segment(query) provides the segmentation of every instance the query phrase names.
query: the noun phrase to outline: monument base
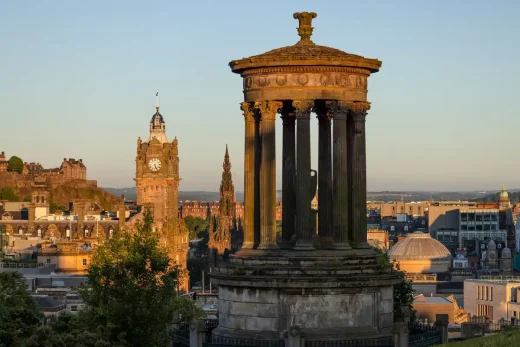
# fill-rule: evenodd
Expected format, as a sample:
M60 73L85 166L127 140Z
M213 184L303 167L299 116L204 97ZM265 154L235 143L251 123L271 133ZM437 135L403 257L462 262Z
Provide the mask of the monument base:
M333 250L301 251L279 250L255 250L249 249L240 251L230 257L230 262L219 266L211 274L212 281L219 286L219 324L212 334L215 340L251 339L258 340L282 340L292 327L298 327L306 341L328 341L359 340L365 338L390 337L393 324L393 287L398 277L377 265L377 252L370 250Z

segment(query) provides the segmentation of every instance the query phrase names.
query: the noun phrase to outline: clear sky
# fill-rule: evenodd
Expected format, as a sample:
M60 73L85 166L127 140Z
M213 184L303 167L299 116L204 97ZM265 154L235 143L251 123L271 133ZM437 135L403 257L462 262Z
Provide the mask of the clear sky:
M211 0L201 1L47 1L3 0L0 4L0 151L51 167L59 166L63 157L84 158L89 179L97 179L100 186L125 187L134 185L136 139L147 137L149 121L154 112L155 93L160 92L161 113L166 117L168 138L178 137L182 180L180 190L218 190L226 142L229 148L236 189L243 190L243 119L239 106L243 96L241 77L230 72L229 61L296 43L298 39L293 11L313 11L319 14L314 23L313 42L383 61L382 70L369 78L369 100L373 103L367 119L368 190L443 190L500 189L501 185L518 189L520 164L516 154L520 124L519 88L520 26L520 0L484 1L471 0L349 1ZM317 166L317 124L313 124L313 169ZM278 164L279 187L281 183L281 168ZM281 152L281 139L278 135L277 144Z

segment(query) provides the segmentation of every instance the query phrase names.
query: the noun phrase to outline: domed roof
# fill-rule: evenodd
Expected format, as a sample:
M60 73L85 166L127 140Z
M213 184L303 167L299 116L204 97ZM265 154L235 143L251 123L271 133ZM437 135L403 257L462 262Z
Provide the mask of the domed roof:
M271 50L265 53L238 60L231 61L229 64L233 72L239 73L244 70L252 68L279 66L307 66L312 65L363 68L370 70L372 72L377 72L381 66L381 60L365 58L363 56L347 53L338 49L317 45L309 39L314 28L311 26L313 18L317 17L317 13L311 12L293 13L293 18L298 19L299 23L298 33L301 38L299 42L294 45Z
M490 249L496 249L496 244L492 239L488 242L487 247L488 251Z
M153 115L151 120L150 123L154 123L154 120L157 118L159 118L159 122L161 123L165 123L163 116L161 115L159 111L159 107L157 105L156 109L156 113Z
M503 185L502 190L499 195L499 196L501 200L510 198L508 197L508 193L505 189L505 185L504 187Z
M431 238L429 233L415 232L407 235L405 239L396 243L389 251L388 255L391 260L422 260L426 259L431 260L445 260L452 259L450 251L441 243L435 239Z
M511 258L512 256L510 248L506 247L504 248L503 249L501 253L502 258Z

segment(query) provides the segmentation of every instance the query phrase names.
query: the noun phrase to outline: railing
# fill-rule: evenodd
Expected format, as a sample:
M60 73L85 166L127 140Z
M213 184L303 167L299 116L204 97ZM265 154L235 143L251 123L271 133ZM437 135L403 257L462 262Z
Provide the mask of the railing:
M394 347L392 336L387 337L375 338L370 339L356 340L350 340L328 341L305 341L305 347L359 347L366 346L389 347Z
M436 327L428 324L416 323L410 323L409 326L409 347L424 347L433 346L441 343L441 334Z
M35 263L0 263L0 268L37 268L44 267L46 266L42 263L37 264Z
M171 335L173 344L171 345L174 347L189 347L190 345L190 336L189 331L186 327L173 331Z
M212 336L211 343L207 343L203 346L208 347L219 347L242 346L267 347L284 347L286 343L282 340L265 340L249 339L231 338L216 336Z

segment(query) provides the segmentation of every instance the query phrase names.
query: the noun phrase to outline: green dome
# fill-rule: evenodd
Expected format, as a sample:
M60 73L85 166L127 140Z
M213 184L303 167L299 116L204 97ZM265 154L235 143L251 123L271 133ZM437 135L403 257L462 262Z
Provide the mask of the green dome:
M506 191L504 186L503 185L502 191L501 191L499 196L501 200L502 199L507 199L509 198L508 195L507 191Z

